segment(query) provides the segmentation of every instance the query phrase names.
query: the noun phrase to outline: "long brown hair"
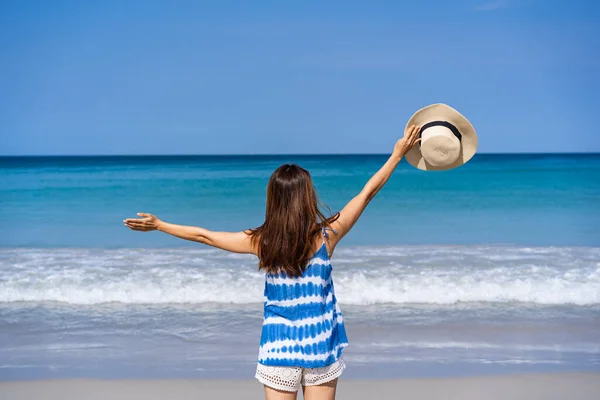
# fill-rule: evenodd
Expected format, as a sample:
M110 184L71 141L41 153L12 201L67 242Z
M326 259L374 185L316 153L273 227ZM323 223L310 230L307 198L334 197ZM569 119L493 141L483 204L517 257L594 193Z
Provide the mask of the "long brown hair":
M313 248L316 236L320 235L322 227L327 227L339 217L339 212L327 218L319 209L320 203L313 185L310 173L296 164L284 164L275 170L271 176L267 186L265 222L260 227L250 230L251 240L254 246L258 249L259 267L269 273L277 273L282 271L291 276L297 276L301 275L313 253ZM325 206L330 214L329 208Z

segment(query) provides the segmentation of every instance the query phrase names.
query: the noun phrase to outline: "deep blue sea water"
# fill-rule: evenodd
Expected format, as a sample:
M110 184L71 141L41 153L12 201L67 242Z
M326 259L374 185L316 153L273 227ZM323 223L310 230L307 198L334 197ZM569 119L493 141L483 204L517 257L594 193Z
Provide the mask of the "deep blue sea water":
M340 210L387 158L381 155L331 155L327 156L244 156L68 157L0 158L0 218L4 229L11 232L0 239L1 246L63 247L68 246L95 247L176 246L195 245L159 234L137 235L122 228L121 221L139 211L150 212L170 222L201 225L210 229L239 230L260 225L264 217L265 189L270 175L281 163L296 162L311 172L320 197L333 211ZM355 228L344 240L347 245L455 244L491 244L600 246L600 155L478 155L470 163L456 170L440 172L421 172L403 162L367 210Z
M263 276L257 272L253 256L230 254L156 232L133 232L123 226L122 219L147 211L166 221L218 230L240 230L261 225L264 216L265 190L270 174L282 163L295 162L310 170L321 200L337 212L387 159L382 155L317 155L313 156L130 156L100 157L0 157L0 379L78 376L109 377L224 376L253 377L261 322ZM422 172L403 162L342 243L333 258L336 292L345 316L350 345L345 351L349 377L459 374L532 370L600 370L600 155L478 155L464 167L444 172Z

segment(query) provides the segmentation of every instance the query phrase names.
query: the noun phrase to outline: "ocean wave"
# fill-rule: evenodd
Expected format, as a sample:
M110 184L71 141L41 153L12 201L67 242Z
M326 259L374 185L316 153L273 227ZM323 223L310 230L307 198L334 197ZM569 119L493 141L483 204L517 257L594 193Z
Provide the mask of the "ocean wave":
M341 304L362 305L385 304L451 304L471 302L497 303L518 302L551 305L569 304L583 306L600 304L600 249L580 247L527 248L483 246L397 246L383 247L339 248L333 258L335 291ZM48 249L0 248L0 302L60 302L72 304L95 304L116 302L128 304L142 304L259 303L263 301L264 275L257 271L256 259L252 256L230 254L214 249L76 249L60 248Z

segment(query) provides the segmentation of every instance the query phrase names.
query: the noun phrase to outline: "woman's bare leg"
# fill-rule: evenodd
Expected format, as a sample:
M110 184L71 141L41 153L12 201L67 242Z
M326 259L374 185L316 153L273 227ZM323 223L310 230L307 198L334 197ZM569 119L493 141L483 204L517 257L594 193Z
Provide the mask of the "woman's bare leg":
M275 389L268 386L264 385L265 390L266 400L296 400L298 391L292 392L284 391Z
M304 400L334 400L337 386L338 378L320 385L312 386L303 386Z

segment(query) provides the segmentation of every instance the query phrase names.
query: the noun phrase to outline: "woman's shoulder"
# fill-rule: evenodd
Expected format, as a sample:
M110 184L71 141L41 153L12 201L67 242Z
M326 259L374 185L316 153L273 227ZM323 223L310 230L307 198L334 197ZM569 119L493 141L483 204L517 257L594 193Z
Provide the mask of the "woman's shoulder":
M328 229L323 226L319 226L319 234L315 236L313 247L313 258L317 257L321 257L325 256L329 260L331 253L331 243L329 239L330 235L327 233Z

